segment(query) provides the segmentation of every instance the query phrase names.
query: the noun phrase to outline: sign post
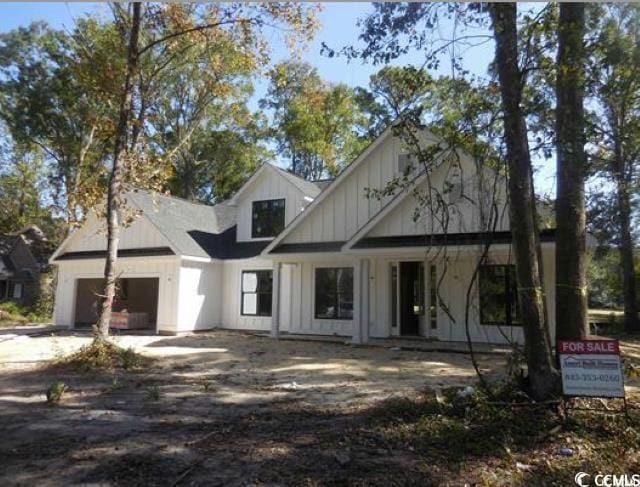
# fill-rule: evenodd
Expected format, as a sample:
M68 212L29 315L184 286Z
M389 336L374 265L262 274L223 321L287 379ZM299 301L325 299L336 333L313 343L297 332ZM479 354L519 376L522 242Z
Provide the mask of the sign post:
M595 339L593 340L559 340L557 346L562 380L563 396L568 397L585 397L618 398L624 400L624 411L627 412L624 384L624 375L621 360L618 340Z

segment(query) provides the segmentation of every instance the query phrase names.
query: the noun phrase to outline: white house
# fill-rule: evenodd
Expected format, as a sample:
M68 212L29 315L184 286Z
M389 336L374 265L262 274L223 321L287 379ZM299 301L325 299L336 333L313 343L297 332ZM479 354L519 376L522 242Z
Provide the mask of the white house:
M360 344L372 337L415 336L454 341L466 340L467 330L474 341L490 342L521 341L504 177L489 168L478 169L468 156L448 153L431 171L411 166L403 144L388 128L330 184L312 184L270 164L263 165L230 200L211 207L144 191L129 193L128 206L141 215L121 233L118 270L121 285L115 307L133 313L145 313L159 334L218 328L270 331L274 337L281 333L345 336ZM106 247L104 223L91 214L83 226L66 239L50 260L59 267L55 320L57 325L73 326L95 322ZM541 231L545 290L552 335L554 330L554 230ZM397 191L374 198L369 192L405 175L407 184ZM479 258L489 241L488 258L473 278ZM423 144L438 144L436 139L425 131ZM426 203L440 210L416 212Z

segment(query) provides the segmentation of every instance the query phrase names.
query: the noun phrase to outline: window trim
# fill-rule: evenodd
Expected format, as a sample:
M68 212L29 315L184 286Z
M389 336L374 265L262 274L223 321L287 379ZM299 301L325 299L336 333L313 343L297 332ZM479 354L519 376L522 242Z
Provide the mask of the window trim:
M278 236L286 226L286 198L270 198L272 199L252 200L251 203L251 238L265 240L272 239ZM283 214L282 229L274 234L272 235L256 235L256 230L254 224L255 205L258 203L273 202L279 202L281 201L283 205Z
M272 317L272 311L268 314L262 314L258 313L258 300L256 303L256 313L245 313L244 306L244 294L255 294L257 299L260 294L269 294L273 297L273 269L242 269L240 275L240 316L256 317L265 318ZM270 274L272 283L272 288L270 293L259 292L257 288L255 292L243 291L244 275L248 273L257 273L265 272Z
M335 270L340 269L350 269L352 272L352 289L351 293L352 297L352 304L355 297L355 267L347 265L342 266L330 265L313 266L313 314L314 320L341 322L353 322L353 314L355 310L352 310L352 315L350 318L340 317L337 314L338 307L336 306L336 317L324 317L318 316L317 304L317 271L323 269L331 269Z
M512 311L518 307L517 284L517 278L515 275L515 264L486 264L480 266L478 285L478 298L480 325L485 326L499 326L522 327L522 321L515 314L516 322L512 321ZM507 296L507 300L505 300L505 310L506 322L492 321L485 321L482 304L481 289L482 270L486 268L498 268L496 267L506 268L508 269L513 268L516 288L515 289L515 297L511 291L512 288L510 279L511 273L510 271L505 272L505 276L504 289Z

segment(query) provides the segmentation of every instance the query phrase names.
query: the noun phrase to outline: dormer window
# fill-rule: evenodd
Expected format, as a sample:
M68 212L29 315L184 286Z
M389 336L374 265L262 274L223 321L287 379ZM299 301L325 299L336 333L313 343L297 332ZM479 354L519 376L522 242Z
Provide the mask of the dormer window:
M272 200L253 201L252 205L252 238L269 238L274 237L280 233L284 228L285 224L285 199L276 199Z

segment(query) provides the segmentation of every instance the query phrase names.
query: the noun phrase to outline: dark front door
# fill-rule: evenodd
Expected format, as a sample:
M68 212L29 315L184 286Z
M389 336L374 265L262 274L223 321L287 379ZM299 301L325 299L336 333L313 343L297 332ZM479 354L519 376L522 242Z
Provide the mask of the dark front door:
M422 276L423 270L423 266L421 262L400 262L400 331L401 335L419 335L420 316L423 312L423 280Z

